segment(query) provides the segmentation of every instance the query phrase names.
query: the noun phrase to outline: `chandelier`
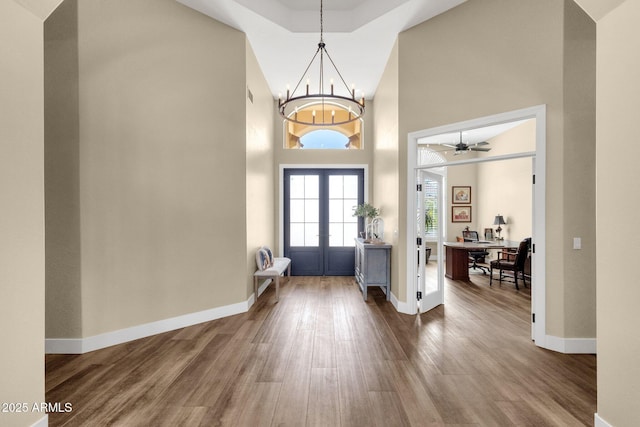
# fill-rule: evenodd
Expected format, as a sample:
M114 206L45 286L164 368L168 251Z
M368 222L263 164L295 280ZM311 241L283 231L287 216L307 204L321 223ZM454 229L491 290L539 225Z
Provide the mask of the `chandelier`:
M310 126L332 126L346 124L359 119L364 115L365 109L364 93L358 102L354 86L349 88L326 49L323 37L323 1L320 0L320 40L316 51L293 91L287 90L285 99L279 94L279 113L286 120L293 123ZM297 94L303 80L319 56L319 76L318 93L313 93L310 88L309 78L307 78L305 94ZM345 90L334 87L334 80L330 78L329 90L325 93L325 80L324 76L325 56L333 68L339 82L343 84Z

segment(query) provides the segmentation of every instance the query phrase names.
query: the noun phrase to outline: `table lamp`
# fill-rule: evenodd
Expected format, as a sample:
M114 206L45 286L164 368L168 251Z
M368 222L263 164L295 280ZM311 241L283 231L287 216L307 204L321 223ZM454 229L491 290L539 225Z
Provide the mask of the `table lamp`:
M496 227L497 236L496 240L503 240L503 239L500 235L500 234L502 230L501 225L506 224L506 223L503 216L499 214L497 216L496 214L494 221L494 225L498 225L497 229Z

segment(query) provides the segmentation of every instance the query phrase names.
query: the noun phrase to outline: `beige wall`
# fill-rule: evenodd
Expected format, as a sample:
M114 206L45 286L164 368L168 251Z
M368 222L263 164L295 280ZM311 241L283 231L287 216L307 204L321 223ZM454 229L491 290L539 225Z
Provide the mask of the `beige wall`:
M399 105L398 91L399 87L398 46L397 41L392 50L376 92L375 101L376 108L373 116L374 154L375 174L373 178L373 200L375 205L382 208L382 217L385 222L385 240L393 245L391 256L393 266L398 265L397 259L399 239L398 211L399 201L399 188L404 184L400 179L398 169L398 155L401 142L398 131L399 119L398 115ZM406 300L406 286L399 286L398 268L391 268L391 291L401 301Z
M46 337L82 337L81 298L80 239L79 158L78 63L77 30L77 1L66 1L57 8L45 22L44 29L45 50L44 55L45 97L44 109L45 115L45 160L46 258Z
M88 336L246 300L246 279L237 273L246 270L245 183L246 88L245 63L245 35L170 0L109 1L84 1L79 3L80 137L80 173L83 335Z
M596 162L596 113L595 109L596 101L596 25L591 19L585 19L586 13L572 1L566 1L565 6L564 85L563 95L565 108L564 113L563 181L564 185L563 198L563 217L564 286L564 337L596 337L596 251L597 247L595 222L596 218L595 166ZM580 237L582 241L582 250L573 250L573 237Z
M0 100L0 203L2 207L0 218L0 323L0 340L2 347L0 354L0 402L27 402L30 410L25 413L0 413L0 425L9 427L31 425L46 415L31 411L31 404L44 401L44 276L44 129L43 104L44 94L43 51L43 20L13 1L1 1L0 6L0 50L2 56L0 70L1 93Z
M451 167L447 168L447 182L446 195L447 205L444 210L443 214L447 224L446 235L446 240L451 241L455 241L458 236L462 237L462 231L468 226L470 230L476 230L481 233L478 220L479 216L477 210L480 205L481 198L478 193L479 188L478 181L478 166L474 164ZM472 191L471 196L471 204L452 204L452 186L471 186ZM472 215L470 223L464 223L452 222L452 206L472 206ZM461 159L454 155L452 151L448 151L445 157L447 161L457 161ZM464 156L468 159L476 157L476 153L469 153Z
M250 45L246 42L247 89L253 95L253 102L246 97L247 140L246 145L246 215L247 241L246 245L247 255L247 297L253 293L253 274L256 270L255 252L259 247L266 245L274 249L276 248L275 228L276 207L275 198L276 191L272 183L274 179L274 120L273 97L260 69L256 58Z
M547 214L546 218L547 252L546 266L547 308L547 333L554 336L594 338L595 311L590 307L579 314L574 312L573 304L581 304L583 293L592 294L595 288L593 268L578 272L572 267L577 258L590 258L595 250L593 241L587 243L582 251L570 253L572 239L576 234L586 236L594 228L595 214L587 199L578 201L570 208L586 213L572 220L572 227L567 229L564 200L568 193L575 194L577 183L581 192L593 192L593 188L578 179L566 179L564 169L574 158L566 158L566 151L574 152L584 140L576 138L575 128L592 124L585 116L569 117L575 104L565 104L564 91L573 91L579 86L594 91L591 73L578 72L572 63L583 61L585 67L594 66L587 60L595 58L593 22L571 2L560 2L551 0L518 2L490 0L478 0L465 3L429 21L399 34L399 153L397 165L400 181L398 203L400 207L397 219L400 231L406 228L406 136L409 132L541 104L547 104ZM406 246L402 234L392 268L399 276L394 275L392 288L400 298L404 298L406 283ZM594 109L592 96L586 95L584 109ZM587 162L583 166L583 170L593 170L595 164ZM570 44L565 37L565 31L570 31Z
M638 180L638 158L640 154L640 146L636 137L637 113L640 109L640 85L637 78L640 73L640 57L636 54L640 49L640 1L629 0L598 21L597 112L597 239L598 243L597 260L598 410L598 415L612 426L640 426L640 364L640 339L636 329L640 319L640 290L635 281L637 257L633 250L625 250L620 248L620 237L611 232L613 227L624 231L624 240L634 242L640 239L636 217L621 214L621 212L635 212L640 206L639 194L630 187Z
M503 215L507 223L503 228L501 236L508 240L519 241L532 235L532 226L533 222L532 213L532 159L526 158L478 164L478 183L476 219L479 233L483 233L484 228L498 228L492 224L497 213ZM535 151L535 120L531 119L522 124L517 126L490 140L491 152L482 153L480 157L487 157L517 152L526 152Z
M63 111L47 114L48 177L47 202L57 210L47 211L48 236L58 253L47 259L48 299L47 338L74 338L85 337L248 300L248 277L236 273L247 270L247 127L256 125L246 114L247 75L237 70L246 70L245 35L171 0L130 2L122 0L106 2L92 0L79 2L77 10L77 53L73 52L74 35L72 27L52 33L47 45L61 55L47 67L47 75L59 89L48 90L46 103ZM59 29L73 20L73 11L57 16ZM78 60L77 73L66 62L75 54ZM72 116L78 116L76 135ZM263 90L258 83L256 91L261 98Z

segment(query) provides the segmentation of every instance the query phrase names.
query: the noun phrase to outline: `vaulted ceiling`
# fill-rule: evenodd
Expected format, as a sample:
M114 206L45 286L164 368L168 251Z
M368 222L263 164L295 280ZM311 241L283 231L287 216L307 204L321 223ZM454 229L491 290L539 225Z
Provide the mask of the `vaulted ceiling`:
M368 99L373 96L398 33L440 14L467 0L323 0L324 40L328 51L348 85L355 84L359 98L363 92ZM320 36L320 0L177 0L185 5L246 33L274 97L285 92L287 85L295 86L316 51ZM312 70L304 77L310 77L312 82L316 81L318 72ZM325 79L337 77L325 75Z

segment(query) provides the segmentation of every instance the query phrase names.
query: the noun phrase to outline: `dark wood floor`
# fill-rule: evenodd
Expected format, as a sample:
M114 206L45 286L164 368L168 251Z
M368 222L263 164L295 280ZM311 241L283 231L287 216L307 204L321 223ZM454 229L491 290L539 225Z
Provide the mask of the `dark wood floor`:
M271 286L249 312L82 355L46 355L46 401L71 403L73 412L49 414L50 425L197 426L401 426L484 425L555 426L592 425L596 406L596 356L587 355L564 355L537 348L530 339L530 290L516 291L511 283L489 288L486 276L473 275L470 283L446 281L446 305L419 316L399 315L378 289L372 289L366 304L351 277L294 277L281 287L280 303L274 303L274 292Z

